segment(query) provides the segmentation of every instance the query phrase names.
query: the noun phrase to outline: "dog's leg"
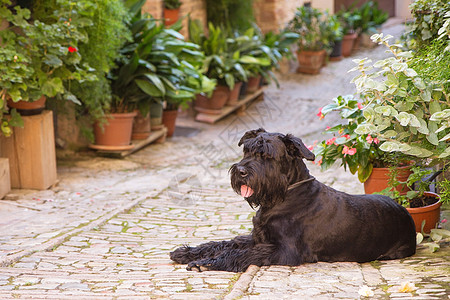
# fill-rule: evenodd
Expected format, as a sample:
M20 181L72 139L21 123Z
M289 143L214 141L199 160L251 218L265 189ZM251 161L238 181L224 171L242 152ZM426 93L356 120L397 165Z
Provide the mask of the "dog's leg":
M234 272L243 272L251 265L261 266L270 264L270 258L275 251L275 246L271 244L258 244L253 247L242 249L232 249L224 251L218 256L214 258L208 258L190 262L187 267L187 270L198 271L216 270Z
M204 259L213 258L219 255L225 251L229 251L232 249L242 249L250 247L252 243L252 238L250 234L246 236L238 236L233 239L229 241L211 242L205 243L195 247L186 246L180 247L170 253L170 258L174 261L181 264L186 264L190 262Z

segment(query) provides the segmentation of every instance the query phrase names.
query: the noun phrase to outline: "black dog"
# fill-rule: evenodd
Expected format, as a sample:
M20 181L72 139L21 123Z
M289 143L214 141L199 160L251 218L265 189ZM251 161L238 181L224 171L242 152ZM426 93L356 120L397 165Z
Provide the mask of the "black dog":
M244 144L244 158L230 168L231 184L234 190L245 198L252 207L259 207L253 221L254 228L251 235L237 237L230 241L210 242L195 247L183 246L170 253L171 259L177 263L188 264L187 269L200 271L209 270L218 270L238 272L245 271L249 265L288 265L292 266L319 261L333 262L340 261L365 262L375 260L403 258L415 254L416 238L414 223L407 210L388 197L377 195L351 195L337 191L317 181L311 176L302 159L314 160L315 156L305 146L299 138L278 133L269 133L262 129L245 132L238 145Z

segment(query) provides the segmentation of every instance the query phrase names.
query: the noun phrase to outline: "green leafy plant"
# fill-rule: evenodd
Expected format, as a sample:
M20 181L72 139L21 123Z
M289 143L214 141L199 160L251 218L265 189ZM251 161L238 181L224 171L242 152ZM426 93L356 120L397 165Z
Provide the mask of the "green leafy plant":
M357 27L359 32L363 33L372 34L376 33L378 28L384 23L386 22L389 16L387 12L385 12L378 7L378 2L369 1L364 3L357 9L359 17L356 20L354 25L356 29Z
M243 33L254 25L255 20L253 12L253 0L206 0L207 22L212 24L216 27L219 27L230 35L235 32Z
M300 37L298 41L299 50L314 51L323 49L329 45L328 35L326 33L328 25L327 14L322 13L319 9L312 8L307 6L301 6L303 7L298 7L293 18L288 23L287 29L292 32L298 33Z
M17 124L18 115L12 111L12 118L10 121L2 115L6 112L5 99L9 98L15 102L20 100L35 101L43 95L49 97L56 97L80 104L80 102L65 84L71 81L81 82L95 80L95 76L89 66L81 62L81 56L78 51L78 44L85 41L86 37L81 30L91 23L84 21L71 21L71 15L76 11L68 10L55 11L49 17L50 22L44 22L37 19L31 20L30 11L19 6L10 7L12 1L2 0L0 8L0 18L9 22L9 27L0 31L0 43L6 46L0 47L0 59L4 64L0 69L2 76L0 83L0 90L2 113L0 117L2 121L2 132L6 135L11 134L10 125ZM66 0L58 0L63 5L72 5Z
M439 33L439 30L446 30L440 28L445 28L450 25L443 26L448 19L448 13L450 10L450 2L443 0L417 0L412 3L410 7L414 21L408 27L408 31L409 47L413 49L419 48L438 38L443 32Z
M316 161L323 171L332 166L336 161L340 160L342 166L346 169L348 168L352 174L358 174L358 178L361 182L365 182L371 174L374 167L387 167L393 165L400 166L408 160L407 156L387 153L379 149L379 140L376 135L364 134L360 134L355 131L359 125L365 123L364 113L364 106L354 97L350 95L336 97L332 103L325 106L321 109L318 115L321 119L333 111L338 112L343 122L327 129L326 133L333 136L322 141L313 146L313 151L316 156Z
M379 61L371 65L367 66L371 61L366 59L354 60L359 65L352 70L357 70L360 74L353 79L366 104L364 111L365 122L361 123L355 131L356 133L376 135L380 141L380 149L386 152L392 153L396 152L406 154L418 160L429 159L432 164L447 158L450 154L450 125L448 121L450 114L450 99L445 87L445 82L433 80L419 74L408 64L413 56L411 52L402 51L399 45L389 45L388 41L390 36L385 37L381 34L377 34L371 37L376 42L384 44L394 56Z
M130 24L130 29L132 33L132 40L121 49L122 56L117 62L117 68L112 71L112 80L113 99L111 111L130 111L138 108L144 116L148 113L150 102L160 102L167 101L167 104L178 107L179 105L186 106L194 97L196 93L203 91L203 84L207 81L200 72L204 57L199 50L199 46L193 43L185 41L183 36L173 29L164 28L164 24L160 23L150 15L141 15L139 9Z
M358 27L358 23L361 19L361 15L358 9L353 5L346 9L342 9L336 13L337 17L343 28L343 34L345 35L354 33L361 30Z
M164 8L169 9L175 9L179 8L182 4L183 3L179 0L164 0L163 2Z

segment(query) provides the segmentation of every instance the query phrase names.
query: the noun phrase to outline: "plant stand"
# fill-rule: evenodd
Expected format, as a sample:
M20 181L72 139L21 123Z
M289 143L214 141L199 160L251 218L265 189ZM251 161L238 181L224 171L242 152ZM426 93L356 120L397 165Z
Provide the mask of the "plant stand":
M238 115L240 114L244 114L247 107L255 100L263 100L263 92L265 88L264 86L253 93L246 96L242 99L237 102L234 106L226 106L221 109L220 113L214 114L208 113L207 109L198 113L195 118L196 121L206 123L213 124L231 114L236 111Z
M11 188L10 174L9 167L9 162L8 158L0 158L0 199L3 199L4 196L10 192Z
M159 143L164 143L167 135L167 128L163 127L162 129L155 131L151 131L150 135L146 139L142 140L132 140L131 143L127 149L121 149L119 150L114 146L110 148L108 146L92 145L88 146L92 149L96 150L99 154L107 156L120 157L124 157L129 155L141 149L154 142Z
M42 114L30 116L22 116L24 123L24 128L16 127L12 136L8 138L0 135L0 157L7 157L9 160L11 184L12 188L33 189L46 189L56 183L57 175L54 132L53 121L53 115L52 111L44 111Z

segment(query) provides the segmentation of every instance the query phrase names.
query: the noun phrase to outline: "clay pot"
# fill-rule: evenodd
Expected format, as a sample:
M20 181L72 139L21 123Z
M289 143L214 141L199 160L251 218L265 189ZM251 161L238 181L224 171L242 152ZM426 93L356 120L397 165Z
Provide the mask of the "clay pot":
M228 100L226 104L227 105L233 106L237 104L239 99L240 89L241 91L242 82L236 82L233 89L229 91L229 96Z
M390 168L374 168L369 178L364 183L364 189L366 194L370 194L381 191L388 187ZM403 182L407 180L409 176L412 173L410 169L412 167L411 166L397 167L397 180ZM400 193L401 195L405 195L409 190L405 185L400 185L396 188Z
M142 116L142 114L138 112L137 113L137 114L135 118L134 118L132 130L132 140L141 140L145 139L149 136L151 132L151 127L150 114L149 112L146 116Z
M341 40L339 41L335 41L333 47L332 51L329 56L330 61L338 61L342 59L342 42Z
M246 93L249 94L256 92L260 87L261 80L261 76L259 75L260 76L249 77L247 82L247 86Z
M345 57L347 57L351 55L357 35L356 33L354 33L350 34L344 35L342 42L342 55Z
M174 24L178 21L179 17L179 8L175 9L164 9L164 22L166 26L170 26Z
M103 128L98 122L94 124L94 133L95 137L96 145L107 146L126 146L130 145L132 132L133 120L137 113L135 111L130 113L117 113L109 114L107 117L106 123L103 124Z
M162 121L163 105L160 103L151 103L150 106L150 116L151 130L157 131L155 130L161 130L163 127Z
M377 43L374 43L370 38L371 35L367 33L363 33L359 36L361 36L361 46L367 48L373 48L377 46Z
M214 114L220 114L222 109L227 101L229 97L229 88L226 86L217 85L213 93L209 98L203 95L199 94L196 95L196 98L194 103L194 107L197 111L202 112Z
M431 192L425 192L425 195L433 197L436 197L436 203L427 206L414 208L407 208L408 212L409 212L413 219L415 224L416 232L421 232L422 223L425 219L425 224L423 229L424 233L430 233L431 229L435 228L440 219L440 208L442 203L439 200L439 195Z
M176 119L178 114L178 110L163 110L163 114L162 119L163 124L167 129L167 137L172 137L175 130Z
M15 108L21 115L26 116L36 115L41 113L45 108L46 97L42 95L42 97L35 101L31 102L21 100L17 102L15 102L8 98L7 103L8 107L13 108Z
M301 73L312 74L318 74L324 63L326 52L325 50L322 50L318 51L301 51L297 52L297 58L299 63L299 67L297 68L297 72Z

